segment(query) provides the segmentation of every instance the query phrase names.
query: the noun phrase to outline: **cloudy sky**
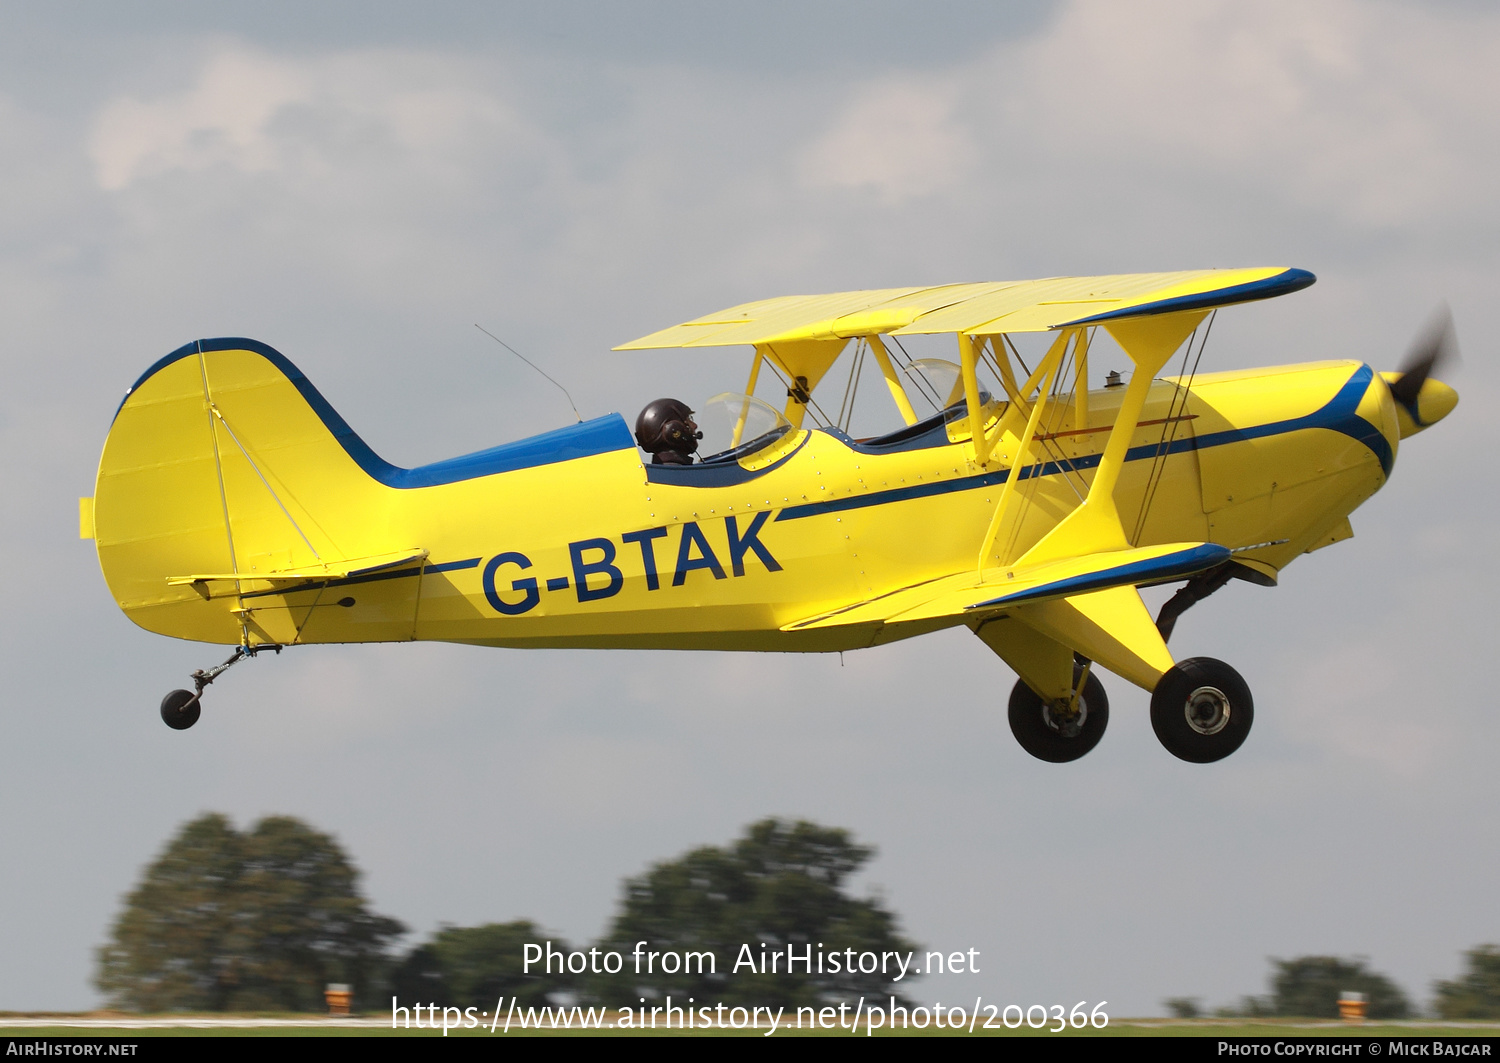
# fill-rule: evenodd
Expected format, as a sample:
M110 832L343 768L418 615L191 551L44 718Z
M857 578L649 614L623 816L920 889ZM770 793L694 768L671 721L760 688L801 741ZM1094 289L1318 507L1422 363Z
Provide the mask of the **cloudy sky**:
M857 888L880 893L924 946L980 950L981 974L918 984L918 997L1043 1003L1108 1000L1112 1015L1161 1013L1163 997L1194 994L1215 1005L1264 989L1268 956L1365 955L1422 1003L1474 943L1500 940L1496 697L1491 680L1495 454L1493 325L1500 228L1500 11L1481 3L1192 3L858 3L256 4L8 4L0 10L0 517L5 740L0 750L0 1009L91 1007L93 954L143 866L183 821L204 811L294 814L339 837L362 869L372 905L415 931L527 917L578 943L603 930L624 877L774 813L846 827L880 851ZM1213 767L1178 763L1152 737L1144 693L1111 678L1112 726L1098 750L1071 766L1042 765L1019 750L1004 720L1013 675L964 629L840 657L488 650L428 644L303 650L241 666L214 688L196 729L172 733L157 718L159 697L223 653L139 631L115 608L75 522L113 411L128 384L160 355L199 336L252 335L290 356L382 457L414 466L570 422L562 396L472 327L481 322L565 382L586 416L635 409L667 390L692 400L739 384L748 360L739 352L610 354L609 347L688 317L765 296L878 286L1264 264L1312 269L1315 288L1220 314L1207 359L1217 368L1352 356L1392 369L1425 318L1446 298L1465 346L1457 413L1403 448L1391 483L1352 518L1356 537L1292 566L1274 591L1236 583L1179 623L1173 651L1230 660L1256 690L1257 727L1242 751Z

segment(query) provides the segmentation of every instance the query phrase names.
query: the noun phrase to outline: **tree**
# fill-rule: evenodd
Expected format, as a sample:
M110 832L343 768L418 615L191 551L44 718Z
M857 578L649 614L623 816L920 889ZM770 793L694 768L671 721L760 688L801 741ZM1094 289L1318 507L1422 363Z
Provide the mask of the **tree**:
M1214 1011L1214 1016L1225 1018L1252 1017L1270 1017L1277 1014L1272 998L1264 996L1246 995L1241 997L1238 1004L1218 1007Z
M148 869L141 883L130 896L113 929L113 941L99 950L98 987L123 1007L154 1011L173 1009L222 1009L230 988L228 942L233 930L233 894L241 871L243 839L222 815L210 814L188 823Z
M852 841L848 832L803 821L792 823L768 818L752 825L730 848L702 847L626 881L621 907L599 949L620 951L626 962L618 975L593 978L586 991L606 1003L633 1006L644 996L740 1004L792 1007L897 994L911 974L896 983L894 967L861 972L857 968L860 954L912 953L918 948L898 934L896 917L875 899L853 898L845 890L846 879L868 861L875 851ZM711 952L715 959L713 971L675 960L676 970L635 973L632 951L641 940L657 953ZM773 972L762 970L762 957L781 956ZM799 962L788 974L788 945ZM755 970L734 964L748 956L755 964ZM806 954L812 958L810 973L799 960ZM856 959L854 972L848 971L850 955ZM838 952L836 964L827 957Z
M406 929L397 921L370 913L357 888L358 873L335 840L290 817L268 817L242 834L221 814L207 814L185 825L146 871L114 925L110 942L99 950L97 984L118 1006L139 1010L319 1010L324 1006L323 989L331 981L353 985L356 1007L370 998L387 961L386 946Z
M1363 992L1367 1002L1367 1015L1372 1018L1405 1018L1411 1014L1411 1006L1404 993L1386 976L1367 969L1365 958L1346 960L1328 956L1304 956L1289 960L1273 959L1272 995L1271 1010L1275 1015L1338 1018L1338 998L1344 990Z
M1174 997L1165 999L1163 1003L1175 1018L1184 1019L1193 1019L1198 1018L1203 1014L1199 998L1195 997Z
M403 1002L486 1009L494 1007L500 997L515 1001L518 1007L547 1005L555 994L576 988L577 979L555 964L551 974L535 965L529 973L524 971L524 947L528 944L541 945L550 940L554 949L565 954L573 950L564 942L543 932L530 920L468 928L444 927L430 941L414 949L393 972L391 990Z
M1435 1006L1440 1016L1446 1019L1500 1019L1500 945L1484 944L1465 952L1468 970L1456 981L1439 981L1435 983Z

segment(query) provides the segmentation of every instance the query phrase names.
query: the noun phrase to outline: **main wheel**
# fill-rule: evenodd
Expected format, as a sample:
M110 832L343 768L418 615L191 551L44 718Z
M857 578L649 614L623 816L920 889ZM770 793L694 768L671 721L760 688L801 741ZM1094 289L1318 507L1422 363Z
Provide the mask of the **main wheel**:
M1165 748L1176 757L1192 763L1211 763L1228 756L1240 747L1247 737L1253 722L1253 702L1248 685L1232 667L1218 660L1204 657L1181 661L1163 675L1151 697L1151 718L1154 731Z
M1039 759L1056 764L1076 760L1091 751L1101 739L1108 722L1108 701L1102 684L1091 670L1074 712L1070 712L1066 703L1054 704L1046 701L1022 681L1016 683L1009 701L1009 723L1014 736L1026 752ZM1081 677L1081 669L1076 669L1075 681Z
M192 727L201 715L201 702L199 696L182 688L172 691L162 699L160 711L163 721L171 728L181 730Z

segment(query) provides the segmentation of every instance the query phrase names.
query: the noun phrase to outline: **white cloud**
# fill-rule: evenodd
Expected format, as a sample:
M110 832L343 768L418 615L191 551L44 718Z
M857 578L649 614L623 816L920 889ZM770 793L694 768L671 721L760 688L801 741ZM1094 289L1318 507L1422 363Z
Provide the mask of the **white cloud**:
M1407 5L1330 0L1320 4L1169 0L1132 4L1079 0L1068 4L1044 34L1000 45L986 57L951 71L867 81L803 156L801 170L810 185L872 188L888 206L943 191L982 197L999 186L1062 186L1125 193L1144 180L1216 194L1228 210L1240 196L1269 196L1328 211L1359 225L1393 225L1416 216L1455 216L1488 201L1488 175L1499 160L1491 103L1500 87L1500 13L1485 9L1441 15Z
M1315 5L1281 2L1250 5L1162 0L1146 5L1074 2L1046 36L1016 55L1016 81L1034 108L1024 122L1056 145L1072 144L1076 152L1155 158L1184 174L1217 167L1235 184L1262 183L1305 203L1332 208L1356 222L1388 224L1416 213L1442 213L1457 195L1474 195L1476 165L1495 160L1496 145L1472 133L1492 123L1491 101L1500 82L1500 17L1487 9L1446 18L1409 6L1339 0Z
M313 90L309 78L291 63L248 51L230 49L207 60L196 85L185 92L163 99L146 102L129 97L116 98L102 109L90 145L101 188L117 191L137 179L176 169L200 170L225 164L250 173L276 168L279 154L270 132L271 122L286 107L309 100Z
M223 169L245 174L273 174L286 179L325 182L341 174L363 174L367 184L375 157L388 164L395 155L406 168L414 165L429 179L449 180L473 160L477 149L503 143L516 155L546 158L546 143L493 89L484 85L475 64L420 53L347 52L308 57L278 57L239 46L226 46L207 55L192 86L148 101L123 95L101 107L88 145L100 187L111 192L163 174Z
M954 86L940 82L903 81L892 84L878 82L856 97L827 133L804 152L798 168L805 183L812 187L871 189L884 204L891 205L941 192L963 183L976 158L969 131L956 121L954 111L960 96Z

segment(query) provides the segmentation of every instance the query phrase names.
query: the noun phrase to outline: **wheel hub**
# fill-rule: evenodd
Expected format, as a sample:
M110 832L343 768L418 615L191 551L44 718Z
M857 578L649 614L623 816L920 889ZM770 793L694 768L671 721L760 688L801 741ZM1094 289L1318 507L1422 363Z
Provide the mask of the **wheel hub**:
M1231 716L1231 706L1228 698L1220 689L1204 685L1192 691L1185 702L1185 718L1190 728L1199 734L1207 736L1218 734L1228 726Z
M1088 714L1086 702L1080 697L1073 707L1066 701L1043 705L1043 718L1048 727L1063 737L1071 738L1076 737L1081 733Z

